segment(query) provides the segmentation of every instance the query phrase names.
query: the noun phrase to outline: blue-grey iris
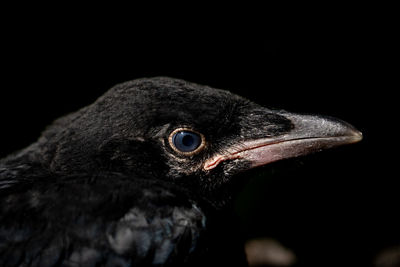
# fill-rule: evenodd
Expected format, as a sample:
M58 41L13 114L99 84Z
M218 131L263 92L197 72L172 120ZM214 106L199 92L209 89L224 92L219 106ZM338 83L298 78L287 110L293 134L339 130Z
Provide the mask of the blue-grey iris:
M200 145L202 141L202 140L199 134L189 131L182 130L182 131L177 132L172 136L172 140L173 144L176 148L177 149L182 152L192 152L197 149Z

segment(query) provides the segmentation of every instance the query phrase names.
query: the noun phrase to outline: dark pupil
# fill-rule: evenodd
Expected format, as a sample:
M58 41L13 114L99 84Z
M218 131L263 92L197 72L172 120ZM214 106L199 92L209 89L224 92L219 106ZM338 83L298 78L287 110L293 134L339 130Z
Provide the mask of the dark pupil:
M173 144L177 150L184 152L190 152L194 151L200 146L201 142L201 137L196 133L188 131L180 131L173 136Z
M182 144L185 146L192 146L194 142L194 140L193 136L189 135L184 135L186 136L183 136L182 140Z

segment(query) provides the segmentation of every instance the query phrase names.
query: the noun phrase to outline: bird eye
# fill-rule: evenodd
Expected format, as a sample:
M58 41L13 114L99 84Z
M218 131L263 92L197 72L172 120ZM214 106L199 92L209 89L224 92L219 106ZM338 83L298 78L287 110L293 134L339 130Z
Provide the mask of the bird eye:
M203 146L204 138L202 135L191 130L185 129L176 129L170 136L170 143L173 149L179 152L181 152L187 154L192 154L199 151Z

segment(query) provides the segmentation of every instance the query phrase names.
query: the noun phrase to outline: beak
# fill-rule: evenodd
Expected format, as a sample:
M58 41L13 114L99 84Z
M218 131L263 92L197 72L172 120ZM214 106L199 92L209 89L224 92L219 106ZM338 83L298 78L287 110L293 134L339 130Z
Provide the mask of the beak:
M280 111L278 114L290 120L294 127L288 132L279 136L262 138L243 141L239 144L231 147L207 160L204 165L204 170L210 170L216 167L220 163L227 160L238 159L242 159L250 162L251 168L268 164L269 163L284 159L306 155L315 152L325 149L347 144L355 143L362 140L362 133L346 122L334 118L311 115L301 115Z

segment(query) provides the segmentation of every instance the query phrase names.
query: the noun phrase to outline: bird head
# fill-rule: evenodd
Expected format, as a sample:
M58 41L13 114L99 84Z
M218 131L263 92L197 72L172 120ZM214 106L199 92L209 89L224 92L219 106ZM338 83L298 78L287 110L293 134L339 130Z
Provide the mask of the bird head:
M199 85L176 79L159 77L157 78L135 80L115 86L91 105L56 121L42 136L39 141L44 160L52 171L60 173L109 171L138 176L148 179L158 179L184 186L198 192L215 193L232 183L238 173L279 160L303 155L323 149L359 141L362 137L360 132L350 125L337 119L312 115L303 115L266 108L226 91Z

